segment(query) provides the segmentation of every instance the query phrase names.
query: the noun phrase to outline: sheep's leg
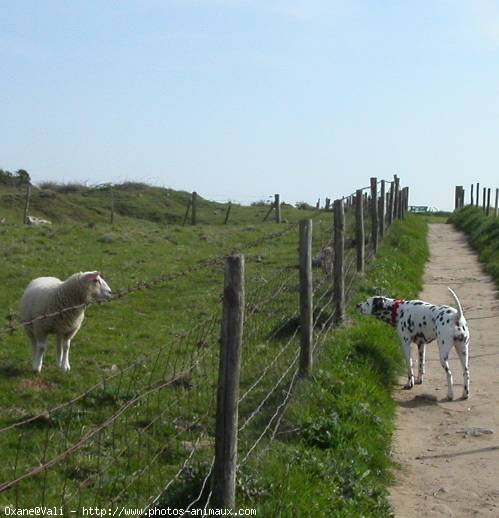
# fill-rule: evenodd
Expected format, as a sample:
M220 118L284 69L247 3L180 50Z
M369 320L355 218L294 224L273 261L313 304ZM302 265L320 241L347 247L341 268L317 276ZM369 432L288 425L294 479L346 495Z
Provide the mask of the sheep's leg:
M47 339L45 338L42 340L36 340L33 345L33 352L32 365L33 371L39 373L41 370L43 362L43 357L45 352L47 348Z
M61 341L62 347L62 351L61 368L66 372L70 371L69 356L69 352L71 341L71 339L67 339L63 338Z
M56 362L58 367L62 368L63 362L63 341L64 341L63 337L59 336L57 336L57 343Z

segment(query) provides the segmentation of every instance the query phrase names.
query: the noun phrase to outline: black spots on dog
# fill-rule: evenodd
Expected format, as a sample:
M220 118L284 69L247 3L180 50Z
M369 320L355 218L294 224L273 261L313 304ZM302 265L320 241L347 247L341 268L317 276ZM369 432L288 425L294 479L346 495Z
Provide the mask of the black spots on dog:
M384 308L384 298L382 297L375 297L373 300L373 313L380 313Z
M418 305L422 305L424 303L420 301L417 301L412 304L416 306Z
M400 318L404 317L404 311L403 308L400 312Z
M447 309L446 312L448 314L452 313L452 310L451 309Z
M448 318L446 322L448 325L450 322L450 321Z
M431 311L435 311L436 309L436 308L433 304L430 308Z

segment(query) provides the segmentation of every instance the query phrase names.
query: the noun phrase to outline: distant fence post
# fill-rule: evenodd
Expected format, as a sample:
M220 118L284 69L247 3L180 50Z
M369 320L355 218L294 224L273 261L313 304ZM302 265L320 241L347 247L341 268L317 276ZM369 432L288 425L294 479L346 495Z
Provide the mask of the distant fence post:
M231 210L232 203L229 200L228 205L226 212L224 223L226 225L228 221L230 212Z
M345 225L343 199L338 199L334 201L334 271L333 293L335 308L335 319L336 323L343 323L345 316L344 259L344 237Z
M300 376L306 376L311 372L312 364L313 334L313 297L312 274L312 219L300 220L299 231L299 263L300 267L299 271L300 285L300 315L301 343L300 364L299 368Z
M478 208L479 204L479 185L480 185L477 181L476 186L476 205Z
M274 204L275 202L276 218L276 223L281 223L281 211L280 200L280 196L279 194L275 194L275 199Z
M486 215L489 216L490 212L490 204L491 192L491 188L488 188L487 191L487 202L486 211Z
M455 189L455 210L458 210L464 207L464 187L462 186L456 186Z
M370 209L371 217L372 231L373 249L376 254L378 247L378 233L379 223L378 218L377 183L377 178L372 176L370 180L371 196L371 205Z
M223 315L221 338L217 402L213 497L213 507L218 508L232 508L235 504L235 497L237 450L238 408L241 352L243 328L245 298L244 293L244 256L240 255L226 257L224 284Z
M325 198L325 210L328 211L330 210L330 200L329 198Z
M499 207L498 208L499 196L499 188L496 188L495 199L495 217L498 217L499 215L499 211L498 213Z
M399 183L400 181L397 175L394 175L394 219L399 219L400 217L400 198Z
M474 195L473 188L474 190L474 185L473 183L471 184L470 193L471 194L470 205L472 205L473 207L474 203Z
M380 239L383 239L384 234L385 230L385 202L386 198L385 191L385 180L381 181L380 205L379 212L380 212L379 217L380 224L379 229Z
M394 182L391 182L389 194L388 216L388 225L391 226L393 222L394 208Z
M404 189L406 189L405 208L405 212L406 214L409 210L409 188L408 186Z
M30 202L31 192L32 187L30 182L28 182L26 186L26 191L24 208L23 219L23 223L27 225L28 219L28 214Z
M356 239L357 261L357 270L360 274L364 272L365 255L365 236L364 227L363 202L363 194L362 189L356 190Z
M197 192L192 192L191 203L191 225L196 225L197 223L197 196L198 198Z

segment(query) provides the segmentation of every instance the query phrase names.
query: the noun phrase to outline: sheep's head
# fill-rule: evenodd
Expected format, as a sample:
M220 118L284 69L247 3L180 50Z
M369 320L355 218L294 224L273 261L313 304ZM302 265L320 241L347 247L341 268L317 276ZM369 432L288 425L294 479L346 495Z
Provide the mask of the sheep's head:
M88 299L97 301L108 300L112 298L112 293L111 289L104 279L103 279L98 271L91 272L86 272L82 273L82 277L83 281L87 284Z

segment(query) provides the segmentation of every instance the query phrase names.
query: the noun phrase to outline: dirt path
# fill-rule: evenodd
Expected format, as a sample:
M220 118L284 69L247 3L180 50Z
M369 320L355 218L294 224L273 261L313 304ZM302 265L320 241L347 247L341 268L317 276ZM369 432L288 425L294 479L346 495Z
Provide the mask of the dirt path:
M445 374L439 363L436 343L427 346L426 381L410 391L395 389L395 398L399 406L393 457L401 466L395 473L397 483L391 490L391 500L396 518L431 516L473 517L478 516L499 517L499 304L494 283L482 270L476 255L467 244L463 235L450 225L434 224L430 226L429 239L431 257L426 269L424 289L419 298L430 302L454 304L446 286L451 287L457 292L470 326L471 338L470 350L471 396L469 400L446 401L446 381ZM460 397L462 390L462 370L454 350L451 357L455 397ZM485 428L488 433L478 435L466 434L462 430Z

